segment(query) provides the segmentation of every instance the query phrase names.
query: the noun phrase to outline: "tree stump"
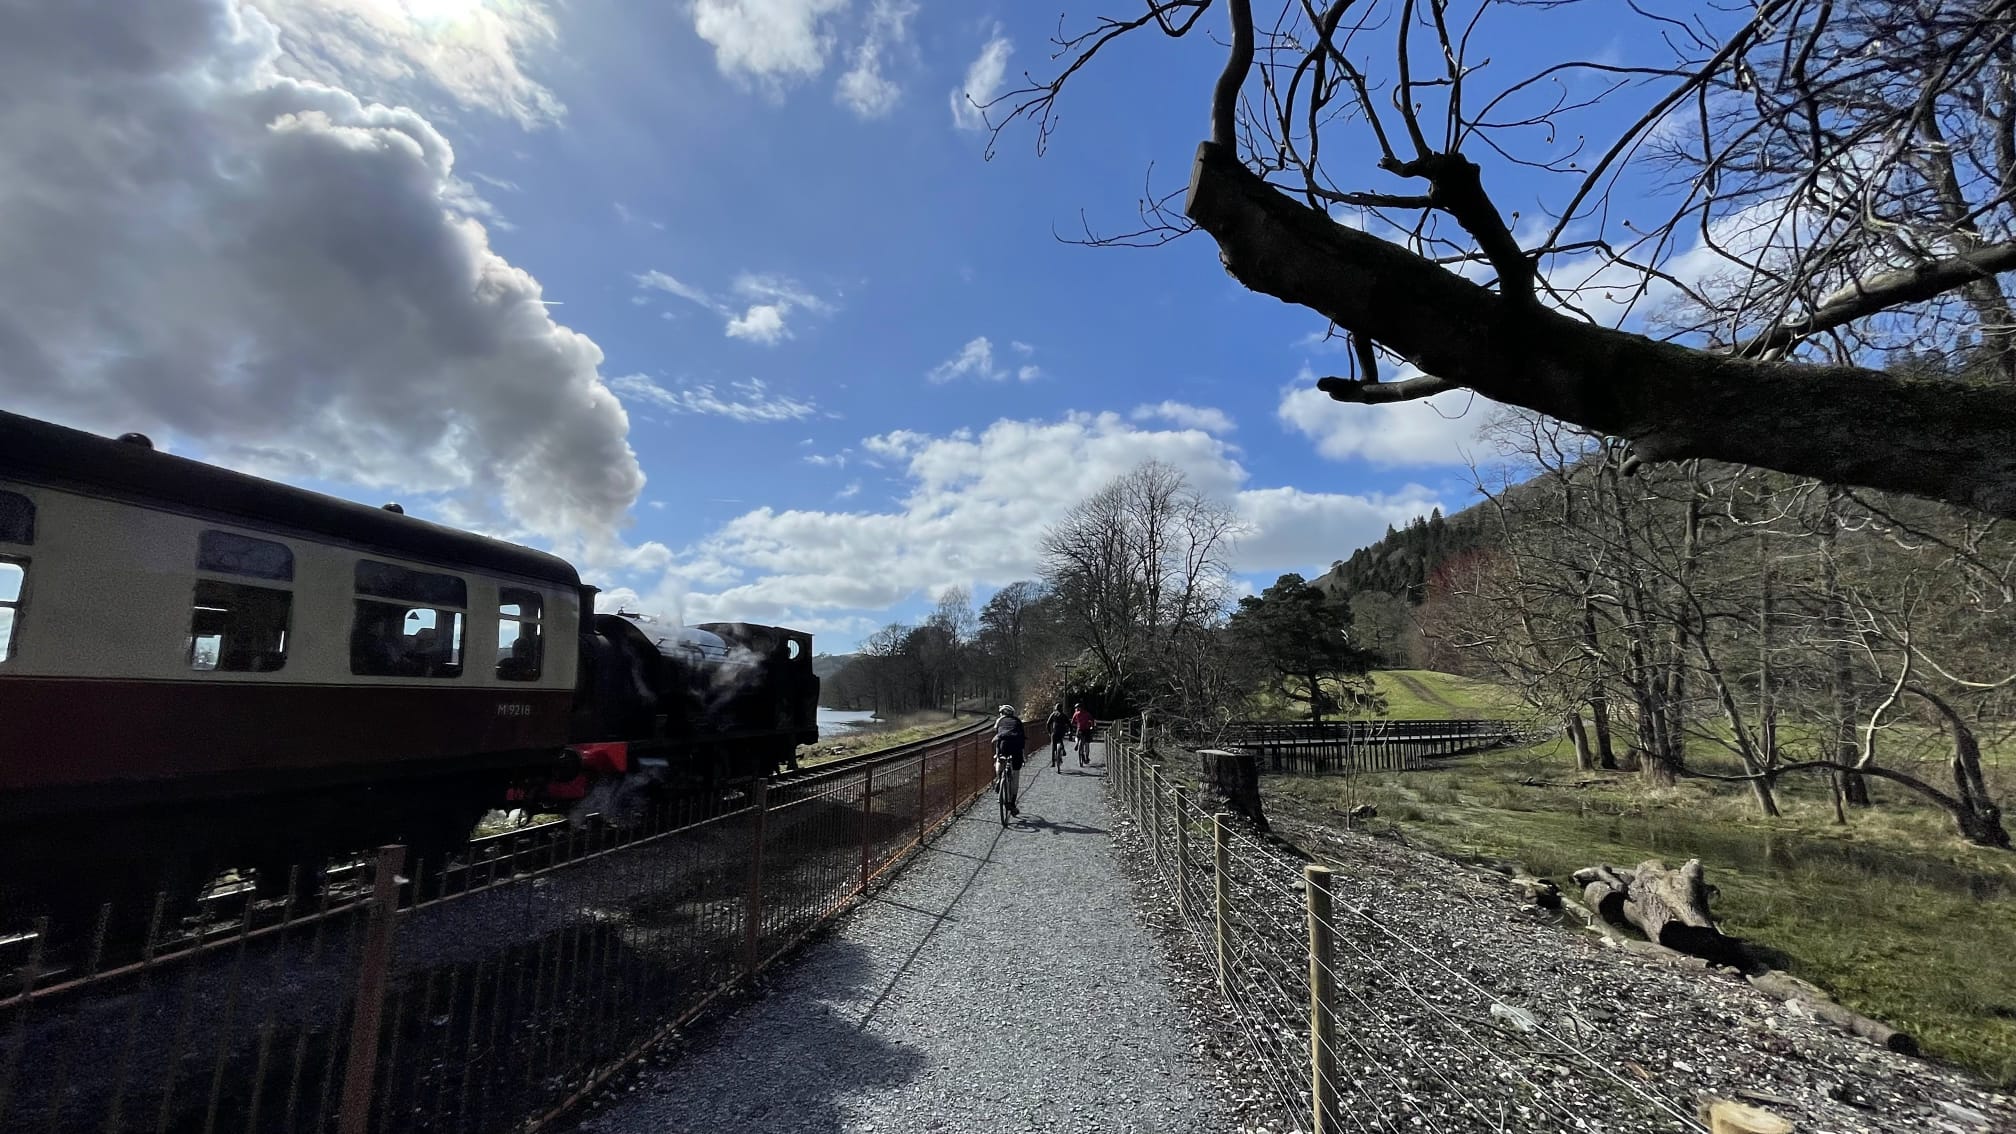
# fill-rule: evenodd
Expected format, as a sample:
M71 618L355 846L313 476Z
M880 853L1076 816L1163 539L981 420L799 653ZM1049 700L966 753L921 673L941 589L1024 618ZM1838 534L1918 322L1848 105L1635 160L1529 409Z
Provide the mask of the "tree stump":
M1198 800L1206 812L1228 810L1245 817L1260 833L1270 830L1263 812L1258 787L1258 762L1252 752L1209 749L1198 752L1203 777Z

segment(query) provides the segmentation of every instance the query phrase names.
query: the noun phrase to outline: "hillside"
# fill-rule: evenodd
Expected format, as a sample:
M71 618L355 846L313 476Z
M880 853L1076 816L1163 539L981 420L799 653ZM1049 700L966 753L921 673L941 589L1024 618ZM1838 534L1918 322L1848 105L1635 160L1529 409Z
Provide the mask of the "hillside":
M1310 582L1324 591L1355 596L1367 592L1380 592L1404 598L1417 606L1425 596L1426 584L1442 561L1486 542L1481 513L1473 507L1446 519L1438 508L1428 518L1417 518L1402 530L1389 526L1385 536L1376 542L1353 552L1348 559L1337 561L1328 572Z
M1398 669L1376 671L1371 676L1378 691L1386 698L1386 710L1379 716L1394 720L1460 720L1504 718L1517 715L1521 710L1516 696L1488 682L1435 671Z
M823 681L838 673L859 656L855 654L815 654L813 661L813 671Z

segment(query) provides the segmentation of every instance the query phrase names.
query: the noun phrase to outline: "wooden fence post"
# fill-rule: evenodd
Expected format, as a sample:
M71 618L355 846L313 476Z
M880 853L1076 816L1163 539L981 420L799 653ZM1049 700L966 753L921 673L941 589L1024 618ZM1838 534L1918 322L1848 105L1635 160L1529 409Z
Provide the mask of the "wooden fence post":
M744 971L753 976L760 961L760 946L763 909L763 863L767 821L767 781L759 779L756 783L754 806L753 831L745 909Z
M408 848L401 845L382 846L377 853L370 908L353 1014L338 1127L339 1134L364 1134L368 1132L386 987L393 950L397 915L400 871L404 868Z
M1214 814L1214 915L1217 973L1221 994L1231 1000L1229 924L1229 832L1225 813Z
M1311 1091L1314 1134L1337 1134L1343 1129L1338 1104L1334 1042L1335 981L1332 969L1333 941L1331 870L1311 864L1304 871L1309 940Z
M919 782L917 811L918 815L917 842L921 849L925 839L926 827L927 793L929 754L927 751L919 756Z
M1158 875L1162 873L1163 863L1162 840L1162 815L1159 768L1151 762L1147 771L1146 783L1150 798L1150 808L1151 822L1149 828L1152 846L1152 860Z

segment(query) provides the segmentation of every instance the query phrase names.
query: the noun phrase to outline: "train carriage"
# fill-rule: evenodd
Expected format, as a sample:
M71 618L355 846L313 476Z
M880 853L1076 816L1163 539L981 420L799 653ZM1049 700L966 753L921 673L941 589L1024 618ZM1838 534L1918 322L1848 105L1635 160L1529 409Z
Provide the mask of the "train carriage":
M645 636L626 619L592 615L593 593L566 561L544 553L161 453L134 434L116 441L0 412L0 907L108 898L127 904L157 885L189 892L221 865L256 866L270 883L334 853L402 840L421 856L441 855L508 794L542 803L554 771L572 777L586 741L625 772L630 750L661 769L709 755L708 783L766 773L816 733L809 635L730 623L699 632L735 657L692 657L691 642L654 643L650 674L623 654Z

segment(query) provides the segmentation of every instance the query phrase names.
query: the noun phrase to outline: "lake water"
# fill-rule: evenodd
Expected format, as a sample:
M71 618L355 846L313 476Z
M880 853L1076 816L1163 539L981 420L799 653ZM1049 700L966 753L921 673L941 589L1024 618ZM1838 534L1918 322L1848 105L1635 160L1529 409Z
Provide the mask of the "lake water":
M817 726L819 734L822 738L843 735L871 722L876 718L871 711L850 711L836 710L820 707L817 711Z

